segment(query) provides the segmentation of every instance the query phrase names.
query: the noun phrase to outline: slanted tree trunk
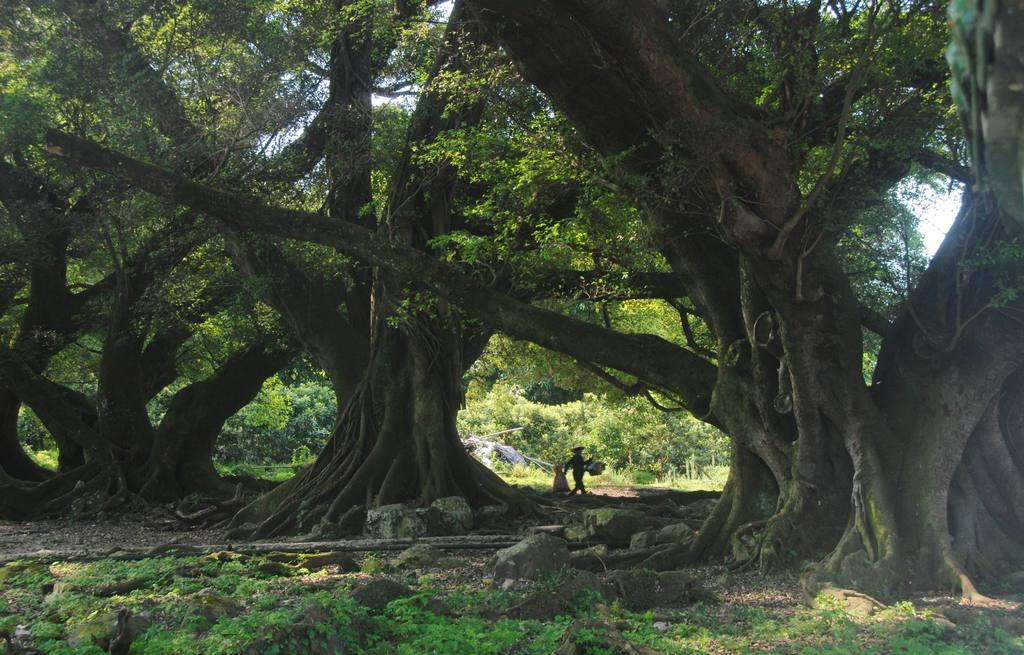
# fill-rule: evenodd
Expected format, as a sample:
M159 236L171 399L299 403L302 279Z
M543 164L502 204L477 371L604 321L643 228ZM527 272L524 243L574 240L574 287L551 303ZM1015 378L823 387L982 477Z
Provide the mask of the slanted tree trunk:
M175 394L155 433L145 469L146 479L139 492L143 497L161 500L177 499L194 492L204 492L220 496L230 493L230 484L219 476L213 465L215 445L225 421L249 403L257 395L266 379L282 368L294 355L294 351L283 349L268 349L264 344L254 344L234 353L210 377L188 385Z

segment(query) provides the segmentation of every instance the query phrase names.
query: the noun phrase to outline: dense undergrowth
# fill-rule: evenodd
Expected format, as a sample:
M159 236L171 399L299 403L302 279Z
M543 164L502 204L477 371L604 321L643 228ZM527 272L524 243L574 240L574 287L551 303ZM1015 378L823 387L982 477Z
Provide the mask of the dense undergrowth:
M0 568L0 631L17 636L15 643L51 653L101 653L120 611L136 632L127 652L148 654L309 653L325 652L368 653L551 654L574 625L577 652L606 653L604 630L614 630L630 644L662 653L741 653L755 651L782 653L1024 653L1024 637L1002 630L983 613L957 626L904 602L864 620L821 598L817 610L775 600L750 600L741 585L719 591L717 601L632 612L591 595L568 598L560 615L532 617L521 610L527 591L503 589L486 578L486 555L448 557L444 568L387 571L385 555L366 557L359 572L343 573L331 568L313 572L261 558L221 553L208 556L166 557L130 562L55 563L19 562ZM376 606L355 591L384 576L409 586L404 596ZM537 583L543 593L557 594L564 580L554 577Z

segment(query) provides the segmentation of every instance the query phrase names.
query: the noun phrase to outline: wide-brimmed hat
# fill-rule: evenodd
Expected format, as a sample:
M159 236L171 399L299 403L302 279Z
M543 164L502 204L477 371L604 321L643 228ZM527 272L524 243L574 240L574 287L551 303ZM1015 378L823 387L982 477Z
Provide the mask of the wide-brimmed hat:
M572 449L572 451L576 452L577 451L582 451L584 450L584 446L574 446Z

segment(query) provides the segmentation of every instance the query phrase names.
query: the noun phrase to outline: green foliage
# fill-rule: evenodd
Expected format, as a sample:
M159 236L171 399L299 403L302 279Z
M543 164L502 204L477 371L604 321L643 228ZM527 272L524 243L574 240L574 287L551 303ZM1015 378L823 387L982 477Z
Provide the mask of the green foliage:
M303 381L292 385L285 385L277 375L268 379L255 399L226 423L217 444L216 460L223 462L257 464L268 464L288 462L304 463L311 454L319 453L329 438L337 410L336 397L328 384L314 380Z
M501 441L515 447L525 454L554 463L561 463L570 456L570 449L577 444L586 446L588 455L597 457L615 469L646 473L652 478L672 475L697 478L705 470L710 473L719 465L728 461L728 442L720 432L683 412L669 413L658 410L642 399L630 398L616 400L590 393L585 394L581 400L555 405L548 405L527 399L522 390L510 384L499 382L486 392L481 384L471 384L467 397L467 407L458 416L460 433L481 435L518 427L524 429L500 437Z

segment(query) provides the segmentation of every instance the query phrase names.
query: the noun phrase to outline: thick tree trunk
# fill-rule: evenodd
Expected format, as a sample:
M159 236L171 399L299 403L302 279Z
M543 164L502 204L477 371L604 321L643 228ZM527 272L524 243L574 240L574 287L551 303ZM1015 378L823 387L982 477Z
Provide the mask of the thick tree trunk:
M161 500L174 500L194 492L224 495L231 493L230 484L218 475L213 465L215 444L225 421L246 405L257 395L266 379L281 369L295 353L288 350L268 350L262 345L253 345L236 352L222 364L212 376L189 385L175 394L156 432L146 465L146 479L139 492L143 497Z
M1020 369L1008 379L969 439L961 462L954 475L949 495L949 522L954 554L970 575L982 578L993 578L1005 571L1019 569L1024 561L1024 369Z
M885 428L847 443L855 464L854 517L838 547L826 562L826 570L841 581L883 596L906 586L953 588L972 598L977 592L969 573L992 574L1021 566L1024 536L1015 531L1024 488L1019 441L1020 372L1024 366L1024 334L1014 317L1020 307L992 305L994 294L1014 266L970 264L971 259L1009 237L1006 223L975 208L969 195L961 214L914 295L909 310L897 321L884 343L875 375L872 404L884 419Z
M252 536L259 538L286 533L336 534L350 528L338 524L349 510L400 502L424 504L445 496L463 496L475 505L498 503L519 511L525 504L524 498L467 453L456 430L456 415L461 401L462 339L450 319L415 317L404 319L400 327L391 327L381 318L372 340L371 359L364 380L344 409L330 441L315 463L283 491L273 492L239 512L232 524L259 523Z

